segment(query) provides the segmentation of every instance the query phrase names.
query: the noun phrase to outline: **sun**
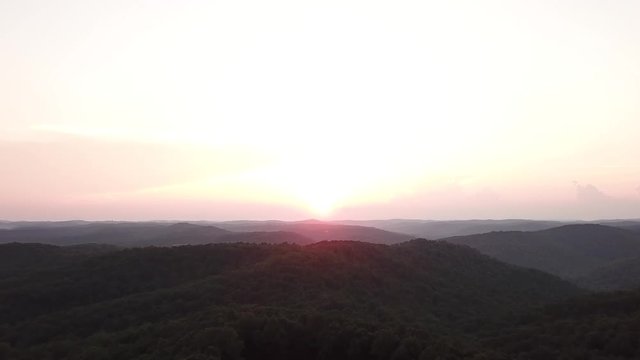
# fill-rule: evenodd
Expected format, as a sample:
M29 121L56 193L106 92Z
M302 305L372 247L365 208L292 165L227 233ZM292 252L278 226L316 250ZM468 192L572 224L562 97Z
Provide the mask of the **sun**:
M387 201L398 193L397 189L409 187L405 179L423 176L415 170L410 159L396 152L402 147L387 148L376 145L374 140L380 138L362 140L356 148L352 142L333 137L328 133L322 133L292 147L272 149L274 161L251 173L248 178L257 186L273 194L273 202L281 202L305 212L314 217L325 218L334 216L341 211L371 203ZM357 138L357 134L344 129L350 139Z
M321 217L326 217L332 214L335 209L336 205L334 200L333 200L328 196L317 195L319 196L309 196L305 201L307 208L312 212L314 216Z
M297 200L296 201L299 205L305 208L315 217L327 217L334 213L341 204L347 202L350 198L353 192L349 183L348 179L352 177L334 166L320 166L316 162L316 166L312 166L304 169L297 168L298 171L288 171L288 176L285 176L290 180L287 192L291 193Z
M344 197L348 195L345 188L338 182L330 176L322 176L317 173L307 173L310 175L303 179L299 179L293 189L300 204L316 217L327 217L335 211L341 201L345 200Z

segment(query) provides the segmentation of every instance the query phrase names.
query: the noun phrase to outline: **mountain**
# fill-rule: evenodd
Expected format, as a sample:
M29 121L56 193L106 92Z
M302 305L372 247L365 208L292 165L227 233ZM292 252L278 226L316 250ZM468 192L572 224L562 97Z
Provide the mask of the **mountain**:
M79 220L57 221L4 221L0 220L0 229L7 229L30 228L49 228L64 227L84 225L95 223L89 221ZM122 222L104 221L99 223L124 223Z
M640 220L635 219L628 219L626 220L605 220L595 221L595 223L600 223L598 224L616 227L630 230L635 231L640 231Z
M309 243L313 241L296 233L287 232L261 233L244 234L231 232L214 226L185 223L102 223L98 222L76 225L54 226L50 225L42 227L38 226L21 227L10 229L0 230L0 243L15 242L35 242L62 246L89 243L98 243L129 247L134 246L158 246L193 245L220 242L270 242L277 243L284 242Z
M304 244L310 239L314 242L326 240L347 240L389 244L398 243L415 238L439 239L449 237L501 231L536 231L554 228L568 223L552 221L518 220L476 220L442 221L402 219L393 220L335 221L327 222L312 220L294 222L276 221L244 221L210 222L205 221L184 223L167 221L161 222L116 222L112 221L98 222L79 221L43 222L0 222L0 243L17 242L32 242L60 245L68 245L86 243L104 243L122 246L146 246L150 245L167 246L185 244L200 244L216 242L218 237L229 235L233 232L280 232L295 233L303 237L299 243ZM604 220L599 222L610 226L640 232L640 222L635 220ZM273 241L280 242L280 238Z
M491 349L478 348L464 333L472 331L491 319L551 302L560 301L583 293L577 287L550 275L501 263L467 247L441 242L415 240L397 245L385 245L346 241L321 242L304 246L288 244L219 244L125 249L43 272L30 272L0 281L0 356L13 359L275 359L427 359L443 356L448 359L500 359Z
M447 221L425 220L403 219L391 219L389 220L340 221L336 223L374 227L394 232L409 234L415 237L434 239L440 239L448 237L469 235L483 233L498 231L534 231L547 229L566 224L562 222L554 221L522 220L459 220Z
M230 232L211 226L202 226L183 223L172 224L160 223L85 223L77 225L78 224L55 226L37 226L21 227L10 229L0 230L0 243L15 242L33 242L57 245L71 245L87 243L98 243L122 246L139 246L154 245L158 246L191 243L205 243L214 241L216 237L228 234Z
M468 236L447 238L442 240L452 243L470 246L482 253L511 264L540 270L566 278L572 278L584 276L592 271L616 261L640 256L640 235L631 231L613 227L591 224L581 224L579 225L568 225L546 230L533 232L495 232Z
M596 224L621 228L640 232L640 220L606 220L584 221L562 221L515 219L493 220L450 220L446 221L436 220L404 219L389 219L387 220L351 220L335 221L331 223L374 227L393 232L403 233L422 238L439 239L450 237L471 235L492 232L517 231L537 231L549 229L565 225Z
M412 240L414 236L382 230L377 228L364 226L339 224L314 220L296 222L270 221L236 221L215 223L215 226L231 231L238 232L265 231L281 231L297 233L314 241L337 240L344 240L386 244L392 244Z
M630 259L617 261L595 270L575 280L578 284L585 288L608 291L615 290L625 290L640 289L640 257Z
M363 241L375 243L397 243L413 239L408 235L395 233L368 227L332 224L316 221L292 222L270 222L238 221L212 224L208 223L135 222L105 222L23 223L4 229L0 229L0 243L18 242L39 243L64 246L87 243L98 243L129 247L136 246L161 246L192 245L221 242L265 242L274 243L289 242L303 244L326 240L342 240Z

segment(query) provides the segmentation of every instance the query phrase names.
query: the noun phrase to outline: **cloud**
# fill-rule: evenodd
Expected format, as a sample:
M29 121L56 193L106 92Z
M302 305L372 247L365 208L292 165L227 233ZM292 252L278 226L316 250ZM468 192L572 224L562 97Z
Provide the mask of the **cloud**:
M579 201L583 202L592 203L596 203L605 202L613 199L592 184L581 185L579 182L574 182L576 189L576 196Z
M636 197L630 196L613 196L606 193L592 184L581 184L574 181L577 203L572 212L579 218L585 219L622 218L635 218L640 210L640 203ZM640 186L637 190L640 192Z

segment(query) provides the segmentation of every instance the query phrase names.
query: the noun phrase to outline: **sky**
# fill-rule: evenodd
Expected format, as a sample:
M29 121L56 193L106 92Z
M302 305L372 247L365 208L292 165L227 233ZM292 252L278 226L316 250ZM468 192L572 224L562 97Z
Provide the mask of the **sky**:
M286 219L355 219L408 218L434 219L505 218L572 219L640 218L640 2L632 0L446 1L367 0L273 1L0 0L0 220Z

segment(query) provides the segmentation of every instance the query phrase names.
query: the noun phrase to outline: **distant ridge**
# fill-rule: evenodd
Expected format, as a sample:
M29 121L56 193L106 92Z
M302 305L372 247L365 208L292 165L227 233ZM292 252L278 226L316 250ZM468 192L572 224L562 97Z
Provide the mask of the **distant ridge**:
M391 231L409 234L413 236L431 239L439 239L454 236L460 236L469 235L494 231L534 231L546 229L566 224L558 221L546 221L515 219L495 220L455 220L447 221L404 219L395 219L393 220L340 221L339 223L367 226L371 226Z
M418 237L433 239L439 239L456 236L462 236L485 233L496 231L535 231L544 230L565 225L588 224L598 224L633 230L640 231L640 220L634 219L617 219L586 221L579 220L569 221L547 220L513 219L481 219L459 220L432 220L410 219L387 219L385 220L350 220L334 221L333 223L376 227L384 230L408 234Z
M578 224L576 225L567 225L545 230L532 232L510 231L489 233L447 238L442 240L453 243L470 246L485 254L505 262L544 271L566 278L574 278L584 276L592 271L616 261L640 256L640 234L627 230L608 226L593 224Z
M310 219L308 220L293 222L271 221L236 221L213 223L217 226L226 230L237 232L258 231L281 231L297 233L314 241L337 240L349 240L383 244L391 244L398 243L410 240L416 237L410 235L388 231L373 227L354 225L347 225Z
M412 236L369 227L333 224L315 220L306 220L298 222L266 221L236 221L220 223L199 223L179 222L175 223L159 222L95 222L23 223L12 228L0 229L0 243L19 242L39 243L64 246L88 243L100 243L127 247L193 245L222 242L255 242L308 244L314 242L328 240L351 240L375 243L392 244L410 240Z

